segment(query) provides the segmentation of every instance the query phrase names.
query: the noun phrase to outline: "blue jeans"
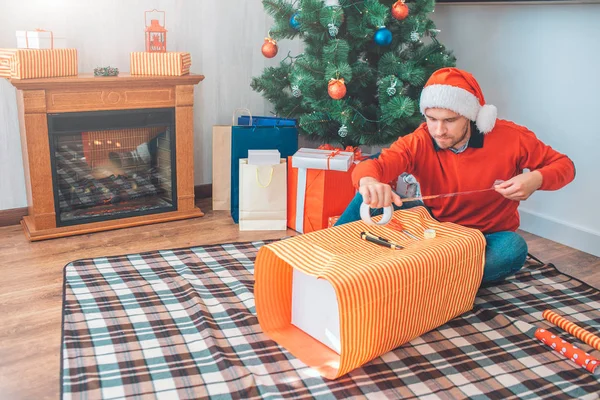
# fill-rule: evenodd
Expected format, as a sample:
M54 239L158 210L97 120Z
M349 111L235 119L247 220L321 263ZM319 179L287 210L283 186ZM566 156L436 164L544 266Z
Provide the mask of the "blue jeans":
M526 242L519 234L509 231L503 231L483 235L486 240L484 273L482 284L486 284L499 282L521 269L526 259L528 250ZM339 225L360 220L360 207L363 201L361 193L357 193L335 225ZM406 202L399 208L394 205L394 209L408 209L417 206L426 206L420 201ZM377 215L382 213L382 209L377 210L372 210L372 215Z

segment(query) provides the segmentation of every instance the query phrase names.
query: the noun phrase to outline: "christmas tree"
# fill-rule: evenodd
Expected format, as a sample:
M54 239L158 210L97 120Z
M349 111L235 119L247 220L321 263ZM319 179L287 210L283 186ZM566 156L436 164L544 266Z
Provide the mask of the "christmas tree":
M298 119L299 133L318 142L348 146L387 144L413 131L423 120L419 110L419 97L423 86L430 75L439 68L455 65L455 57L435 38L438 31L427 15L434 10L435 0L390 1L380 0L338 0L300 0L292 3L288 0L263 0L264 8L275 20L262 48L263 56L270 58L277 56L277 40L299 38L304 41L303 53L296 55L289 54L283 58L277 67L266 68L261 76L252 79L251 87L272 103L278 116Z

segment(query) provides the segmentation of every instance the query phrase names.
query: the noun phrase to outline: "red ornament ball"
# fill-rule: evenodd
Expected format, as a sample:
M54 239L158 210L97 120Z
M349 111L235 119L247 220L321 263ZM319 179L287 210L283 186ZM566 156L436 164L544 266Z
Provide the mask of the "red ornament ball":
M397 2L393 4L391 13L394 18L398 20L402 20L406 18L407 17L409 13L409 9L407 5L405 4L403 0L398 0Z
M346 88L343 77L342 79L331 79L328 85L328 93L330 97L336 100L342 99L346 94Z
M273 58L278 52L278 48L277 43L274 39L270 38L265 38L265 41L263 45L261 50L263 55L267 58Z

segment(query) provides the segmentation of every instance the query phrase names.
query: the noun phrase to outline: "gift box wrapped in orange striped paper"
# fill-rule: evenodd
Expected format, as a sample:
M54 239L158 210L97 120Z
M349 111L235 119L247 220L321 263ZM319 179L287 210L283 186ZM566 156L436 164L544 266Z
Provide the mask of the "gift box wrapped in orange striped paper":
M441 223L432 218L424 206L411 209L395 211L394 215L419 241L389 227L368 225L361 221L321 230L265 245L260 249L255 262L255 295L256 309L260 326L267 335L326 378L335 379L379 356L441 325L472 308L483 275L485 240L481 232L450 223ZM363 240L359 237L364 230L405 247L399 251ZM436 229L436 238L424 241L424 229Z
M77 49L0 49L0 77L16 79L47 78L52 77L73 76L78 74Z
M191 63L191 57L190 53L184 52L166 52L162 53L142 52L132 52L130 56L130 75L148 75L171 76L179 76L189 74Z

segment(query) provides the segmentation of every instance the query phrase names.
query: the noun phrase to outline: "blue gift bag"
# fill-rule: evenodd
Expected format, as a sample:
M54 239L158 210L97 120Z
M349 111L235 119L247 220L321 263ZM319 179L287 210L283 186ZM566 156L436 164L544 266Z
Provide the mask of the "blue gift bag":
M275 117L259 116L251 116L246 115L238 117L238 125L247 126L251 125L260 126L296 126L296 119L288 119Z
M231 215L235 223L238 223L239 209L239 159L248 157L248 150L270 150L274 149L279 150L282 158L286 158L295 154L298 149L298 132L296 126L232 126L231 135Z

